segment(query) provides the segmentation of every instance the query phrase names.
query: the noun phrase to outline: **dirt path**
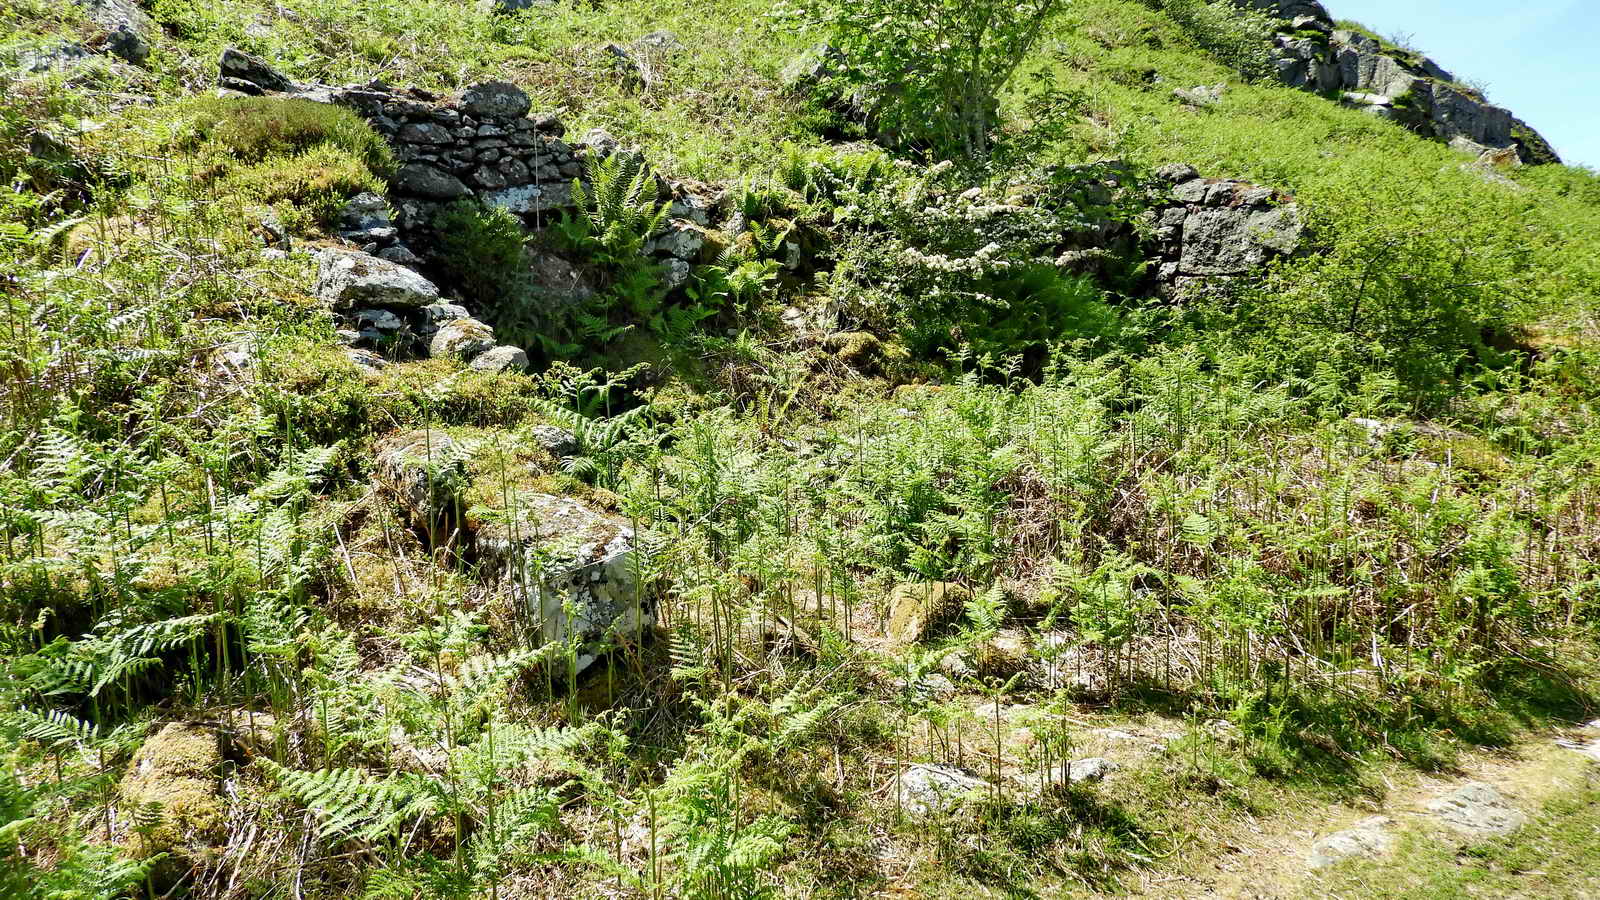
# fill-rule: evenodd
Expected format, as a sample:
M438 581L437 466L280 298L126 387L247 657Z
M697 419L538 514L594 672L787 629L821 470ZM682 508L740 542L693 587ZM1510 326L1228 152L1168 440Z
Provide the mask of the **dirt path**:
M1378 854L1371 863L1356 862L1347 866L1403 867L1420 859L1419 847L1446 854L1476 840L1446 827L1428 804L1476 781L1491 786L1532 822L1552 799L1569 796L1585 787L1600 763L1600 725L1599 721L1584 729L1530 738L1502 752L1473 754L1450 774L1411 773L1389 777L1381 800L1353 804L1308 805L1251 821L1227 835L1222 854L1193 866L1187 872L1153 881L1144 888L1147 896L1252 898L1357 897L1384 895L1379 889L1349 888L1339 883L1350 879L1333 877L1340 869L1314 870L1309 862L1314 846L1321 839L1377 816L1385 817L1393 822L1377 830L1393 842L1390 852ZM1597 869L1587 884L1563 884L1558 895L1572 897L1600 897L1600 873ZM1507 840L1544 840L1532 827L1521 830ZM1548 886L1536 889L1532 884L1517 896L1551 896ZM1556 744L1558 738L1593 749L1590 754ZM1420 893L1409 896L1455 895L1440 887L1439 893ZM1480 896L1506 896L1497 892Z

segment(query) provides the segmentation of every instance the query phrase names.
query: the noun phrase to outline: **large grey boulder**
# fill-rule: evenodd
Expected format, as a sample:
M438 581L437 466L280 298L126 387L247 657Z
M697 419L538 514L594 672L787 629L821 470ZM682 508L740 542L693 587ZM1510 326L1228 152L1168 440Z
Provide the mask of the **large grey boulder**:
M89 19L104 31L104 50L136 65L143 64L149 56L153 42L159 30L154 21L132 0L74 0L75 4L84 10Z
M1501 792L1491 785L1481 782L1471 782L1453 792L1430 802L1427 806L1428 811L1445 824L1471 837L1488 837L1508 835L1520 829L1528 820L1526 814L1515 808Z
M484 568L499 579L517 603L525 630L534 646L572 645L575 671L585 670L611 643L635 640L654 622L654 595L638 578L634 533L626 520L570 498L525 491L513 494L509 505L477 525L474 545Z
M315 294L338 309L352 306L416 308L424 307L439 300L439 291L432 282L408 268L362 252L331 248L321 252Z
M1156 266L1157 280L1163 291L1174 292L1197 280L1240 277L1259 271L1273 260L1298 253L1305 236L1305 226L1298 207L1292 199L1267 188L1240 181L1201 178L1191 165L1173 164L1156 170L1157 183L1171 186L1165 203L1158 203L1149 213L1151 229L1161 260Z
M954 767L920 763L909 766L896 777L893 787L902 809L916 816L927 816L951 813L966 804L981 800L994 788L989 782Z
M1187 217L1183 227L1183 249L1179 261L1179 273L1185 275L1239 275L1262 267L1271 257L1291 254L1297 247L1302 229L1297 210L1292 207L1254 208L1243 209L1223 207L1198 210Z
M1391 829L1395 824L1393 820L1383 816L1374 816L1360 821L1351 827L1334 833L1320 839L1312 845L1308 860L1310 867L1314 869L1326 868L1343 860L1358 857L1371 857L1386 854L1394 848L1396 841Z

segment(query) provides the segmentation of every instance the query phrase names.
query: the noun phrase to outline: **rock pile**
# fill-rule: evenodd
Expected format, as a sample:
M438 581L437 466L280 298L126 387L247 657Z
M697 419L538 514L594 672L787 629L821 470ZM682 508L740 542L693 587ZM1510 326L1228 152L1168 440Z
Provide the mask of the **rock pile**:
M412 431L385 438L376 447L376 480L431 546L450 546L470 556L484 575L514 604L531 647L574 646L574 671L584 671L609 646L638 639L654 622L654 592L637 578L634 531L626 520L576 499L521 489L510 492L489 516L469 508L467 497L473 486L471 459L484 442L438 431ZM527 435L554 457L577 448L574 435L551 426L541 426Z
M565 141L566 127L554 117L533 115L529 96L510 82L490 82L469 87L459 98L443 98L419 89L395 89L381 82L341 86L298 84L259 59L229 47L219 58L219 87L239 94L283 96L345 106L365 118L390 144L399 165L388 200L365 194L347 205L340 232L365 251L404 265L421 264L435 238L433 223L444 207L470 198L517 215L529 230L543 229L558 212L576 207L574 184L585 179L589 162L622 150L620 142L601 131L592 132L576 145ZM644 250L661 265L663 279L669 290L683 286L708 245L704 234L724 213L720 189L656 178L658 201L669 204L668 219ZM529 260L533 283L554 303L578 301L591 293L581 272L561 258L542 253Z
M1420 133L1476 154L1484 150L1514 147L1523 161L1532 164L1561 162L1545 139L1506 109L1489 103L1479 92L1460 85L1452 74L1421 54L1384 46L1380 41L1359 32L1338 28L1322 4L1313 0L1250 0L1251 5L1285 22L1275 41L1274 51L1279 79L1288 85L1318 92L1339 92L1344 102L1396 121Z
M1241 181L1202 178L1191 165L1169 165L1156 171L1157 182L1170 188L1170 199L1150 212L1159 262L1155 276L1161 293L1176 297L1196 281L1231 278L1257 271L1274 259L1294 254L1299 249L1305 229L1299 209L1292 199L1268 188Z

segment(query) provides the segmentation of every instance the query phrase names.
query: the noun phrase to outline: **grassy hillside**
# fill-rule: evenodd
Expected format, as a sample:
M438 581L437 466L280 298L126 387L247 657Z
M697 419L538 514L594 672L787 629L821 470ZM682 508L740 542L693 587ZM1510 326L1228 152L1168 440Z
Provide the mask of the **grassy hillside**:
M1048 896L1203 893L1202 870L1283 809L1382 804L1393 783L1595 717L1600 566L1600 175L1559 165L1498 170L1329 98L1243 77L1222 44L1152 2L1077 0L1050 24L1002 96L992 154L948 161L884 145L781 76L791 58L826 37L783 8L737 1L542 5L500 16L463 0L152 0L152 53L138 67L98 52L96 25L74 4L15 0L0 18L0 735L0 895L25 897ZM567 221L530 239L598 272L595 296L574 313L528 308L521 232L471 209L423 271L534 355L527 375L400 353L375 372L354 362L314 284L346 200L387 186L398 161L365 120L331 105L216 96L217 55L229 45L262 56L297 81L415 86L445 97L484 80L511 80L576 137L601 127L671 178L716 185L750 230L717 231L689 289L668 295L622 236ZM1282 191L1310 226L1303 251L1178 301L1155 295L1147 246L1154 171L1173 162ZM560 567L558 550L535 542L514 578L492 566L488 540L555 497L634 531L631 579L654 606L653 627L618 637L580 674L578 641L542 641L526 586ZM1382 871L1390 892L1528 887L1486 863L1533 853L1508 837L1468 851L1470 872ZM1558 842L1578 879L1587 807L1550 801L1527 840ZM433 520L397 502L385 450L423 446L408 463ZM970 795L927 801L919 764L975 778ZM1098 229L1118 235L1087 274L1058 261ZM32 65L64 41L92 51L62 67ZM1215 104L1180 103L1173 89L1219 84ZM644 76L619 75L608 42L628 47ZM1326 884L1355 891L1364 870L1339 869Z

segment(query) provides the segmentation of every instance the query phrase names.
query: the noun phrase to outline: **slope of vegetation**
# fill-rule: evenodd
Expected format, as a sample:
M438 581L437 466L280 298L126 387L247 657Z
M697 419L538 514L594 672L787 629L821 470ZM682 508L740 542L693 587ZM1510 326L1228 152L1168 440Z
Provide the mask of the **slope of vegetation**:
M784 64L827 34L812 11L742 1L555 3L501 16L464 0L156 0L146 8L162 30L142 68L103 56L38 73L19 68L34 52L93 33L77 6L17 0L0 13L0 353L0 894L25 897L1052 896L1171 889L1256 816L1289 804L1380 797L1395 769L1447 770L1459 754L1594 716L1600 595L1600 332L1600 176L1558 165L1486 173L1452 150L1319 96L1256 80L1249 35L1196 31L1233 20L1126 0L1077 0L1049 19L999 98L985 153L870 143L864 124L783 83ZM304 101L215 97L216 58L226 45L263 55L299 81L405 84L447 94L489 78L515 81L574 134L604 127L670 177L718 182L752 227L671 300L634 258L646 235L572 219L544 236L602 263L609 277L572 331L547 334L532 375L481 372L447 359L397 360L371 374L352 361L311 285L340 207L393 175L391 152L357 115ZM383 440L416 432L470 454L426 459L428 478L460 487L461 521L513 524L528 493L574 498L636 531L635 580L661 595L654 627L577 674L578 644L530 641L519 594L476 556L419 528L373 480ZM1110 221L1144 232L1139 193L1171 162L1291 194L1310 223L1309 251L1178 302L1151 295L1147 261L1123 247L1090 274L1056 264L1063 238ZM466 209L444 273L487 303L515 235ZM933 810L910 788L913 763L960 768L983 787ZM1541 824L1579 861L1590 812L1553 803ZM1104 757L1120 765L1100 783L1073 780L1069 766ZM645 76L621 78L604 43L629 45ZM1226 83L1213 105L1179 103L1172 89ZM1093 178L1129 172L1130 190L1098 197ZM549 426L569 430L576 453L550 451ZM975 211L993 205L1026 212L999 222ZM633 43L664 28L678 45Z

